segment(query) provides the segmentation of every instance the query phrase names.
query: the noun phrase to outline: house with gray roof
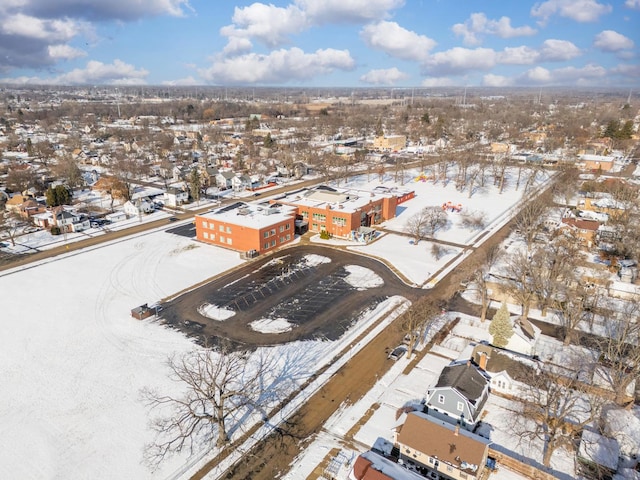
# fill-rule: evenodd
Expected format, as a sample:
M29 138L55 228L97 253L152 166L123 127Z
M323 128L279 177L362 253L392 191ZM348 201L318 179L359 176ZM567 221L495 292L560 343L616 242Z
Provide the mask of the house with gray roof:
M435 385L428 389L425 405L426 412L430 415L449 423L460 426L469 431L473 431L477 424L480 413L489 395L489 379L476 365L469 361L463 364L454 364L446 366L443 370Z

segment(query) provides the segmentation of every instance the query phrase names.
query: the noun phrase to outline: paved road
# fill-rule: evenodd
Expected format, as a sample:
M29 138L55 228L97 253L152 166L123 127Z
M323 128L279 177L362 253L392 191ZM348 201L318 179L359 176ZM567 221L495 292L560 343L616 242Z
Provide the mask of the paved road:
M90 247L154 229L174 224L166 218L137 225L121 230L111 231L101 235L70 243L65 244L45 250L28 254L16 255L0 255L0 272L17 267L26 266L35 262L71 252L75 252ZM318 184L318 180L310 180L277 188L263 194L265 196L272 196L309 187ZM197 214L211 210L212 206L208 205L200 209L175 214L174 217L179 221L186 220L193 217ZM236 198L223 200L221 206L243 200ZM177 225L178 232L183 232L182 227ZM250 196L247 201L254 200Z

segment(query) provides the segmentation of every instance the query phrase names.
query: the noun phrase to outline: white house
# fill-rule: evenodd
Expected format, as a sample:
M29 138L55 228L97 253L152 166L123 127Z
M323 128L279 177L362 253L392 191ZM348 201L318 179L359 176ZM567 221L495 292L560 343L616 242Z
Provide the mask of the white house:
M164 194L164 201L165 205L169 206L174 207L181 205L188 201L188 192L170 186Z
M106 215L104 218L110 222L117 222L128 219L127 218L127 214L123 211L117 211Z
M124 211L127 216L137 216L143 214L148 214L153 212L154 208L153 204L145 200L139 199L132 201L127 201L123 206Z
M536 349L536 345L541 333L541 330L527 319L523 319L522 317L516 317L512 319L513 325L513 334L510 338L505 348L511 351L531 356L535 355Z

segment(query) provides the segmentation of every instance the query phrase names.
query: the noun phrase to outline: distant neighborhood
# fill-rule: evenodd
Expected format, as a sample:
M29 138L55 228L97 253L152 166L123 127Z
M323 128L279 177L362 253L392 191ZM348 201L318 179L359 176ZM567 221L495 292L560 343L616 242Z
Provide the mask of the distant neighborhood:
M321 452L313 478L361 480L466 480L538 478L632 480L640 478L640 227L640 109L623 94L590 92L466 91L463 102L455 91L400 98L377 90L314 97L310 91L288 95L288 100L232 98L177 90L172 98L156 90L120 89L118 96L102 86L54 90L7 87L0 89L0 264L4 270L38 252L147 225L184 237L176 253L201 248L200 255L230 255L226 269L272 255L276 264L301 241L379 260L414 297L372 295L370 317L388 301L399 319L385 333L385 365L366 399L337 398L354 423L336 443L327 425L323 444L305 443L306 454ZM170 299L139 299L122 317L142 330L152 321L161 322L162 303ZM393 318L389 310L331 354L351 360L367 334ZM370 288L346 283L347 269L331 281L341 296ZM248 418L258 412L267 425L267 408L235 393ZM236 314L212 302L205 317L219 323ZM215 448L239 449L243 426L218 442ZM207 330L206 322L195 314L178 322L194 331ZM315 260L279 273L284 279L291 271L318 272L321 261ZM263 270L265 297L272 270ZM349 329L367 316L357 311ZM248 348L236 361L248 362ZM255 341L261 349L275 343ZM168 298L176 293L158 288ZM251 284L241 294L252 295Z

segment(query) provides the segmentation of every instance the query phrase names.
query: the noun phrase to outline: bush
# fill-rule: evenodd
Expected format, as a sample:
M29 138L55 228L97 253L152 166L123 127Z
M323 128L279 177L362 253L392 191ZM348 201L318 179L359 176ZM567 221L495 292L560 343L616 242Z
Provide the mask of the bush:
M52 226L50 232L53 235L59 235L61 234L61 230L59 226Z
M324 240L329 240L331 237L330 233L325 230L322 230L320 233L320 238Z

